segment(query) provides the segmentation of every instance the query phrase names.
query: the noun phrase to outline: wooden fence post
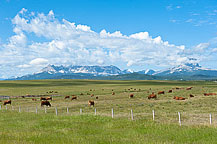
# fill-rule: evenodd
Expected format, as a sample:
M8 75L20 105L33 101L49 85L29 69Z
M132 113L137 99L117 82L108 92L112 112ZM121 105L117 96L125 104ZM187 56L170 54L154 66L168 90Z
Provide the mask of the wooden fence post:
M82 108L80 108L80 114L82 114Z
M1 109L1 104L0 106L0 111Z
M12 105L12 110L14 110L14 107Z
M47 110L45 106L45 113L47 113Z
M178 112L179 119L179 123L181 127L181 116L180 112Z
M156 111L152 110L153 116L153 122L155 119L155 112Z
M67 106L67 115L69 112L69 110Z
M212 114L210 114L210 126L212 123Z
M131 118L133 121L133 110L131 108Z
M55 110L56 112L56 117L58 115L58 111L56 106Z
M114 112L112 107L112 118L114 118Z

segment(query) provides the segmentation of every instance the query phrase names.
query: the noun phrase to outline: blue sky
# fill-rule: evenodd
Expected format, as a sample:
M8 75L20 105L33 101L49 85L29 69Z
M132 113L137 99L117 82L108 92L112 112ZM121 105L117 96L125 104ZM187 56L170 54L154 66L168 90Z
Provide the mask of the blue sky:
M156 69L162 69L178 65L182 63L189 62L189 58L195 58L202 66L210 68L217 69L217 65L215 65L216 58L217 12L217 1L213 0L157 0L153 1L147 0L65 0L58 1L50 0L0 0L0 53L2 53L0 60L0 68L5 70L0 72L0 77L5 77L16 76L36 72L47 64L80 65L116 65L122 69L126 69L141 70L149 68ZM37 19L39 23L34 23Z

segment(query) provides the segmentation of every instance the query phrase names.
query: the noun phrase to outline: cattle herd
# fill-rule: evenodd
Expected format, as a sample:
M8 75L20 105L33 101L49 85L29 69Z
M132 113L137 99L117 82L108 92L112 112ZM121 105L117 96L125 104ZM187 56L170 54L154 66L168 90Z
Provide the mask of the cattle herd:
M151 93L147 98L149 99L153 99L157 100L158 96L159 95L163 95L167 93L173 93L175 89L176 90L187 90L187 91L192 89L194 87L190 87L184 88L176 87L171 89L166 92L167 91L159 91L155 93L156 92L151 92ZM52 96L42 97L41 95L40 99L41 103L41 106L47 106L51 107L51 105L50 101L52 101ZM63 98L66 99L76 100L79 98L75 95L68 95ZM125 89L125 92L130 91L130 92L135 91L140 92L141 90L142 89L128 88L130 89ZM173 99L176 100L185 100L188 98L183 97L173 96ZM94 108L94 100L88 100L88 104L91 108L92 105ZM3 105L11 104L12 103L11 100L5 100L4 102L3 100ZM216 95L216 93L203 93L204 96ZM99 96L94 96L96 95L88 93L86 94L91 96L89 97L96 97L94 98L99 99ZM135 96L135 94L134 93L130 93L129 96L129 98L134 98ZM56 91L49 91L45 93L59 93ZM111 95L115 95L115 93L113 89L111 90ZM196 97L192 94L190 94L189 97L191 98ZM37 101L37 99L36 98L32 98L32 101ZM89 92L95 91L95 89L90 89ZM148 93L153 89L149 88L150 89L146 92ZM81 91L80 95L84 95L83 91L82 93ZM30 95L26 95L26 97L30 97ZM25 96L20 96L23 98L25 98ZM101 90L104 91L104 89Z

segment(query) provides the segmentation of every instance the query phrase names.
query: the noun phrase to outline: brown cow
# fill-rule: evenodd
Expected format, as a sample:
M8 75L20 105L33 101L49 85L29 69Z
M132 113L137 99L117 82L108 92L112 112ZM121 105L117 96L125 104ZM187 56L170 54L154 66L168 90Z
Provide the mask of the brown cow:
M115 95L115 92L112 92L112 95Z
M23 98L25 98L25 96L20 96Z
M174 96L174 99L177 100L185 100L185 98L184 97L180 97Z
M204 96L216 95L216 93L204 93Z
M195 96L191 94L188 96L193 97Z
M165 94L165 92L163 91L159 91L158 94Z
M77 98L77 96L72 96L71 100L76 100Z
M32 99L32 101L37 101L37 99Z
M134 94L130 94L129 97L129 98L133 98L134 96Z
M80 95L85 95L82 93L80 93Z
M65 96L64 100L65 99L69 99L71 97L69 96Z
M46 100L47 101L41 101L41 106L45 106L44 105L48 106L52 107L51 106L50 102Z
M5 100L3 104L3 105L10 104L11 106L11 100Z
M186 90L190 90L194 87L187 87Z
M153 93L149 95L148 98L149 99L153 98L156 99L157 99L157 95L152 92Z
M89 100L88 103L88 104L91 108L91 104L94 108L94 101L93 100Z
M169 90L168 93L172 93L172 90Z
M44 97L40 97L41 102L42 100L46 100L46 98Z
M46 97L46 100L51 100L52 102L52 97Z
M95 96L93 95L95 94L91 94L91 97Z

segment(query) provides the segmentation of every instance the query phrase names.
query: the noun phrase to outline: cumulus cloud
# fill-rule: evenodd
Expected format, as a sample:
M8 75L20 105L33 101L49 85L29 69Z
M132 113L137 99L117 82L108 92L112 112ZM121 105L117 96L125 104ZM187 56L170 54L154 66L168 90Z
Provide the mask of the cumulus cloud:
M178 65L189 60L184 53L186 49L184 45L178 46L171 44L167 41L163 41L160 36L153 38L150 36L148 32L141 32L129 35L124 35L119 31L111 33L104 30L98 33L94 31L87 25L76 24L65 19L59 20L55 17L54 12L50 11L47 15L43 13L28 12L26 9L22 9L12 20L13 28L15 35L9 38L9 42L2 45L3 49L0 49L2 56L0 58L0 62L7 65L3 67L8 67L12 66L16 72L16 73L11 72L11 75L19 75L26 74L22 72L30 73L38 71L38 68L47 64L80 65L111 65L111 64L119 66L138 66L145 67L145 65L153 65L163 67ZM40 42L35 39L34 40L30 39L29 35L34 35L44 41ZM0 75L4 75L2 71Z

